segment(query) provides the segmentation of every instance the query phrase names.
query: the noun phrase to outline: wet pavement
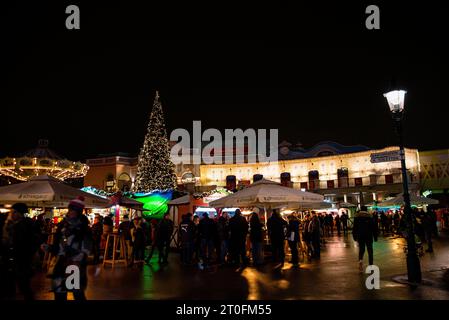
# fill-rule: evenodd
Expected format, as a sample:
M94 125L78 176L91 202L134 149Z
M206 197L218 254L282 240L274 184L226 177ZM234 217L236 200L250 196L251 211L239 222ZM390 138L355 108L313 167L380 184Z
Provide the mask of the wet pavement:
M404 245L404 239L392 237L381 237L374 247L374 262L380 269L380 290L368 290L365 285L365 279L369 275L358 273L358 249L351 236L327 238L320 261L302 262L299 269L292 268L291 263L286 263L282 269L275 269L276 265L269 262L264 266L257 268L249 267L242 269L228 266L220 267L215 266L202 271L195 267L182 267L179 262L179 254L171 253L168 266L160 267L157 261L157 254L153 258L150 265L145 265L142 270L136 267L128 268L119 265L116 269L88 266L89 282L86 294L87 298L93 300L162 299L291 299L405 299L449 299L449 237L443 236L434 242L434 254L426 253L421 260L424 284L414 288L396 281L394 277L403 276L406 272ZM54 299L49 289L50 283L41 272L32 279L37 299Z

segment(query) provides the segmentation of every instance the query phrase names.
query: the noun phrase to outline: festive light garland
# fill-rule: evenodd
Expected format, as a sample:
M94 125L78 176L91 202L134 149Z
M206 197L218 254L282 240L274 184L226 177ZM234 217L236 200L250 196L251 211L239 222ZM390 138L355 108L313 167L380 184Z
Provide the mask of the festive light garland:
M87 165L80 162L74 162L67 160L59 160L47 158L33 158L29 157L13 158L6 158L0 159L0 175L9 176L21 181L27 181L30 177L40 175L46 174L61 180L65 180L69 178L80 178L85 176L90 168Z
M227 195L231 194L234 192L227 190L229 189L221 188L216 188L216 189L200 193L195 193L194 192L193 197L198 200L199 199L211 196L213 194L219 193Z

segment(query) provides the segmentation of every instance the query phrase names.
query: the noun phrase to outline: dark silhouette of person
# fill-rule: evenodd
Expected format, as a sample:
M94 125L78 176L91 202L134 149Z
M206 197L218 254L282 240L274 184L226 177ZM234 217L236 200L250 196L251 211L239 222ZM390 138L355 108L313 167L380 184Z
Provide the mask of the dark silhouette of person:
M367 206L362 206L360 211L357 212L354 218L353 235L354 240L358 242L359 246L359 271L363 272L363 258L366 248L368 252L369 261L369 265L373 265L373 240L377 242L378 233L378 229L375 223L372 215L367 212Z
M280 262L282 266L284 264L285 256L284 246L285 244L285 234L287 227L287 223L281 216L278 210L273 210L272 216L268 219L267 224L268 232L271 244L272 249L273 261L276 262Z
M230 240L229 238L230 245L231 259L233 263L238 264L247 265L248 261L246 253L246 242L248 231L248 223L246 219L241 215L241 211L237 208L234 215L229 221Z

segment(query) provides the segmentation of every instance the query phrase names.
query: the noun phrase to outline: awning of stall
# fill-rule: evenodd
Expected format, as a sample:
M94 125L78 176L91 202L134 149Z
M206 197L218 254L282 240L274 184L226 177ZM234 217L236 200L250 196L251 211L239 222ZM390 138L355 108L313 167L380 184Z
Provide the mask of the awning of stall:
M351 203L345 202L338 202L337 204L338 208L348 208L357 207L357 205Z
M108 199L91 194L70 186L55 178L45 175L31 177L29 181L11 185L0 187L0 203L7 204L18 202L26 203L28 206L35 207L51 207L62 208L67 207L70 201L80 196L84 197L86 208L105 208L110 206L110 200Z
M189 205L191 200L191 198L190 194L189 194L182 196L178 198L172 200L167 204L175 206L182 205Z
M439 204L439 201L435 199L428 198L423 196L419 196L414 194L410 194L410 201L411 205L419 206L424 205L430 205ZM378 203L377 206L381 207L398 206L402 206L404 203L403 193L401 193L392 199L386 200Z
M235 193L209 203L210 206L215 207L240 207L263 206L274 208L275 206L286 205L294 205L301 206L302 204L319 203L324 202L324 196L317 194L303 191L283 186L276 182L264 179L262 179L254 183L248 187Z
M130 198L125 196L120 192L117 192L117 193L110 197L111 205L118 205L127 208L138 210L143 210L143 203Z

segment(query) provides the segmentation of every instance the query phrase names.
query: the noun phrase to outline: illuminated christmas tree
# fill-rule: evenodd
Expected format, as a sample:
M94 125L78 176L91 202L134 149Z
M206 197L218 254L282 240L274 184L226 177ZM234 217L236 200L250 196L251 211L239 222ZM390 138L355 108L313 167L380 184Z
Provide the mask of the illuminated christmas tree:
M156 92L145 139L138 158L138 166L133 191L138 192L150 192L156 190L163 190L174 189L176 185L175 167L170 158L170 149L167 136L162 108L158 92Z

